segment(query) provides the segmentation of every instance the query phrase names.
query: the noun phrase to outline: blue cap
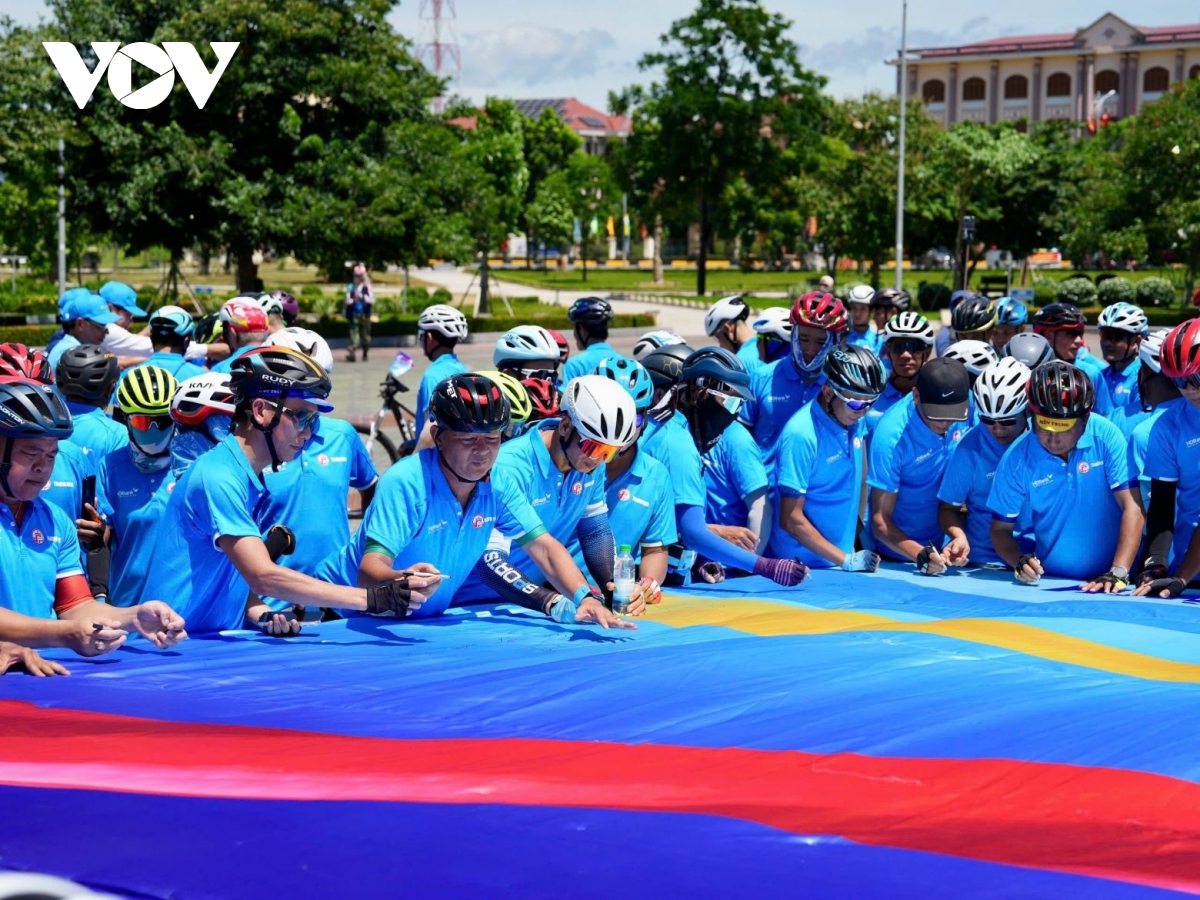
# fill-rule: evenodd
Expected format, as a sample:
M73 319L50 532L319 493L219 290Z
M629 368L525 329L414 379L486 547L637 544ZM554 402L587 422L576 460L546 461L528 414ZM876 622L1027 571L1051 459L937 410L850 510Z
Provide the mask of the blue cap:
M89 296L91 293L87 288L81 287L66 290L58 300L58 308L61 315L69 304L78 299Z
M82 319L88 319L96 323L105 325L117 323L121 320L117 315L111 312L107 303L101 295L88 292L86 295L74 297L62 310L61 317L64 324Z
M120 282L110 281L102 285L99 291L100 295L107 303L125 310L136 317L144 317L148 314L137 305L137 293L129 286Z

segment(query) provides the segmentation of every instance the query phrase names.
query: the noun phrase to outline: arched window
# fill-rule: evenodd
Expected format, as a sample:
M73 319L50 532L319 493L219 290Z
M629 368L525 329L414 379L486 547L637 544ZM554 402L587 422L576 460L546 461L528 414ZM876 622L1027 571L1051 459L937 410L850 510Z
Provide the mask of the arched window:
M1101 95L1111 91L1119 91L1120 79L1119 74L1113 70L1105 70L1100 72L1096 73L1094 87L1096 93Z
M1007 78L1004 83L1004 99L1027 99L1029 92L1029 83L1027 78L1022 75L1014 75Z
M1143 79L1143 90L1146 92L1161 92L1168 89L1170 81L1170 77L1167 69L1162 67L1156 67L1147 70L1144 74Z
M963 83L963 100L968 102L973 101L982 101L986 99L986 82L981 78L975 77L966 79Z
M1188 78L1193 79L1200 75L1200 65L1194 65L1189 68Z
M1047 88L1046 93L1047 97L1069 97L1071 94L1071 76L1062 72L1050 75L1047 82Z
M922 96L925 103L945 103L945 83L939 79L934 79L924 82L922 89Z

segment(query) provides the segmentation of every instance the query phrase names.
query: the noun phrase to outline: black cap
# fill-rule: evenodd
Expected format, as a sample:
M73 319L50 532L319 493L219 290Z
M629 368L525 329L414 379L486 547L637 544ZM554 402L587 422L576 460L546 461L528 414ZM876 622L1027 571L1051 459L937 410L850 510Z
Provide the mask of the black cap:
M921 367L916 379L916 390L919 397L921 409L927 419L939 421L966 421L968 417L968 399L970 391L970 378L966 368L960 360L944 357L939 357L928 361Z

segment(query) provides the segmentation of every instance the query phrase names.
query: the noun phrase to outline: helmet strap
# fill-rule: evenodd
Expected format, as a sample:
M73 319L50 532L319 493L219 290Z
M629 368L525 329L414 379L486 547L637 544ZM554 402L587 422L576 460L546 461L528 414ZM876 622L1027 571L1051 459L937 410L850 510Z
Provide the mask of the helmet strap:
M13 447L14 441L10 438L5 438L5 447L2 459L0 462L0 491L3 491L4 497L9 498L16 499L9 485L8 477L11 471Z
M272 472L278 472L282 463L278 455L273 438L273 432L279 423L282 415L282 407L288 397L288 390L284 388L274 408L274 414L270 422L265 425L260 425L252 415L251 422L256 429L263 433L271 459Z

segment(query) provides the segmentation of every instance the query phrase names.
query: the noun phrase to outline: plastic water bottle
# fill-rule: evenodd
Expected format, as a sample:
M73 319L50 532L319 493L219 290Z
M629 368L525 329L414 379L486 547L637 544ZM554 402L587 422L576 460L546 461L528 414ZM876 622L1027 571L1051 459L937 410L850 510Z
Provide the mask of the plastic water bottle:
M615 560L614 571L614 581L613 612L626 614L636 582L636 571L629 545L621 545Z

